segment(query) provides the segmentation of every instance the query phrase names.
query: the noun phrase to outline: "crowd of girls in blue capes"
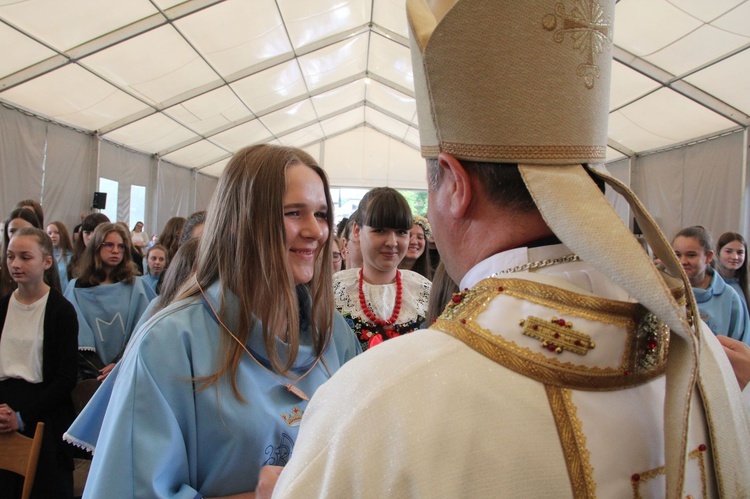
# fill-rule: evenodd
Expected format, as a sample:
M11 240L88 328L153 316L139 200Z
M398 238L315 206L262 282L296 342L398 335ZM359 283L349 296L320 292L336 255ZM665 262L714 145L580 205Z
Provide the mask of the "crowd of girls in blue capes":
M428 247L432 231L426 218L412 213L404 197L393 188L377 188L368 192L352 215L334 227L334 208L325 171L304 150L260 144L236 152L223 174L207 211L170 219L155 238L149 238L140 220L131 228L96 212L85 217L71 232L61 220L45 223L42 205L25 199L5 218L0 278L0 433L17 431L31 437L39 421L46 425L32 497L74 497L73 456L92 458L83 497L217 497L254 492L262 465L284 465L292 455L301 418L313 393L348 360L383 342L429 325L457 288L437 264L440 256ZM702 317L714 333L749 343L747 244L742 235L727 231L714 244L709 230L695 225L678 231L672 245L692 285ZM23 477L4 471L0 475L0 498L20 497ZM71 394L86 382L96 390L82 409L74 406Z

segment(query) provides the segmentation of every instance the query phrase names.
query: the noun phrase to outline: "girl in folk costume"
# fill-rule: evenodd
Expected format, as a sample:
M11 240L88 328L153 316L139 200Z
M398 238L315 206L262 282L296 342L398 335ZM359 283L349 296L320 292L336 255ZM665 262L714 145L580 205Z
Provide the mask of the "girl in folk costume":
M409 242L409 232L413 224L410 208L404 197L394 189L384 187L370 190L359 207L365 211L361 214L362 226L355 225L352 236L362 249L363 267L344 270L334 275L334 294L337 309L342 313L357 336L364 350L387 340L419 329L425 319L431 285L430 281L419 274L408 270L399 270L398 266L406 253Z
M46 284L43 277L45 270L54 265L52 244L48 236L37 228L24 228L16 231L8 246L4 259L17 286L14 292L0 300L0 402L0 433L17 431L32 438L38 422L45 422L43 441L32 496L42 498L73 497L72 459L64 447L61 436L75 416L70 392L75 385L77 372L76 351L77 322L74 308L59 292ZM0 497L20 497L23 481L20 476L7 472L0 472Z
M56 262L62 291L66 290L69 281L68 274L68 265L72 256L73 248L71 239L68 231L65 225L59 221L54 221L47 226L46 231L52 242L54 250L54 258Z
M750 288L748 283L747 244L745 240L741 234L734 232L726 232L719 237L716 248L717 256L717 269L721 276L738 294L747 307L750 297Z
M333 309L330 236L333 208L325 173L304 150L259 144L237 152L222 175L210 205L200 244L195 274L182 286L178 299L146 321L122 358L103 418L88 413L88 409L102 406L97 399L110 394L100 389L65 437L95 451L86 491L92 497L212 497L251 493L257 487L259 470L264 464L284 465L290 457L309 397L344 363L359 352L359 347L345 322ZM87 422L99 427L87 429Z
M692 226L680 230L673 239L672 246L691 284L701 317L715 335L725 335L750 344L750 325L747 310L743 305L740 297L722 278L711 266L714 255L711 237L707 230L700 226Z
M104 379L119 359L138 321L155 294L135 273L135 268L132 264L128 233L120 226L110 223L101 223L94 230L77 268L78 277L71 281L64 295L77 309L79 327L78 344L83 363L92 367L92 371L84 375Z

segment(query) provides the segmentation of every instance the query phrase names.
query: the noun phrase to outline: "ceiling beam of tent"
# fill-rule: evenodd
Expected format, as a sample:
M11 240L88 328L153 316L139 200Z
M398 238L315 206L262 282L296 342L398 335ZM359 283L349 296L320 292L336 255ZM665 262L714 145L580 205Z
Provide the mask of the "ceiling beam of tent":
M375 73L368 71L367 76L371 79L403 94L407 96L412 98L416 98L414 90L402 86Z
M366 101L365 103L366 107L368 107L377 111L403 124L412 127L416 129L417 128L411 121L389 111L382 107L375 104L371 101Z
M312 125L335 117L363 106L373 109L403 124L413 128L418 129L412 122L377 105L369 101L364 100L340 109L311 121L286 130L280 134L274 134L269 131L269 139L275 138L279 139L285 136ZM155 156L162 157L188 146L192 145L203 140L207 140L221 149L227 150L215 142L211 141L211 137L257 118L253 117L227 125L218 130L212 131L211 133L192 138L158 152ZM277 110L301 101L306 99L306 97L294 99L278 105L256 116L261 118ZM312 96L331 89L318 89ZM395 139L404 142L403 138L397 138L390 134ZM345 83L336 84L334 88L344 85ZM209 166L218 160L212 160L210 164L204 166ZM362 123L357 125L367 124L366 119ZM331 137L331 135L326 135L326 137ZM316 140L311 143L317 143Z
M629 157L634 157L637 153L611 138L608 138L607 145L611 148Z
M402 138L400 138L388 132L382 130L368 123L360 123L347 128L335 133L326 135L326 137L306 143L296 147L303 149L345 134L362 127L366 127L374 130L386 136L403 144L416 151L420 152L420 149ZM194 171L200 171L226 159L231 158L232 154L228 154L212 160L207 164L193 168ZM356 109L357 105L347 107L346 110ZM322 118L322 120L328 119L331 115Z
M276 139L280 139L285 136L320 122L337 116L345 112L364 106L364 101L345 107L340 110L318 118L286 130L279 134L274 134L269 131L268 140ZM193 144L205 139L220 148L226 150L226 149L215 142L211 141L211 137L216 134L199 139L190 139L181 143L159 152L156 156L161 157ZM213 159L208 163L197 168L203 168L223 159L221 158L217 159ZM231 155L233 151L226 151Z
M406 48L410 48L410 44L408 38L401 35L373 22L371 27L372 31L384 37L405 47Z
M696 137L676 143L647 150L637 152L637 156L641 157L660 153L668 151L714 139L735 133L739 133L747 130L747 128L738 126L723 130L709 133L702 136Z
M194 132L198 136L158 152L157 155L162 156L205 139L210 139L210 137L267 115L284 108L295 104L324 93L346 85L365 77L366 72L362 72L357 74L327 85L316 90L282 102L267 109L261 113L253 114L240 120L226 124L221 127L207 133L199 134L186 125L179 123ZM269 136L273 137L275 135L269 131Z
M376 126L369 123L365 123L364 126L370 128L399 142L404 144L413 149L421 153L421 149L418 147L416 147L405 140L405 138L400 138L388 132L383 130Z
M130 24L63 52L49 45L45 42L4 19L0 19L1 22L52 51L58 54L10 75L0 79L0 89L5 90L9 89L71 63L75 63L79 60L159 27L169 24L173 21L195 13L226 0L189 0L181 4ZM98 75L107 82L112 83Z
M403 138L400 138L371 124L365 122L345 129L336 133L328 135L324 138L306 143L298 147L303 149L319 143L330 140L333 138L340 136L357 129L363 127L369 128L398 142L402 143L412 149L421 153L421 149L404 140Z
M613 55L615 60L640 73L692 100L702 106L739 125L746 127L750 126L750 116L707 93L682 79L692 73L677 77L666 71L635 55L617 46L613 46ZM700 67L704 68L721 61L724 57ZM609 112L614 112L628 104L625 104ZM742 50L750 47L748 44ZM639 96L637 100L644 96Z
M98 130L99 135L103 135L173 106L178 105L224 86L228 86L235 82L274 67L288 62L313 52L366 32L369 28L366 24L326 38L307 46L295 52L290 52L267 60L248 68L236 72L226 77L218 76L217 80L174 97L156 106L150 103L146 103L149 107L142 111L135 113ZM107 82L126 92L127 90L109 81ZM202 57L200 53L194 49L198 55ZM249 113L254 113L248 107Z

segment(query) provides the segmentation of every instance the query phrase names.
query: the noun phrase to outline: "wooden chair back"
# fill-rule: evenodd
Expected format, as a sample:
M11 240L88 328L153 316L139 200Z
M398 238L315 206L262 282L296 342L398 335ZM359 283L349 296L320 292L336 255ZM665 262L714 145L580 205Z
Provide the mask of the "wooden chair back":
M7 470L24 476L24 483L22 493L22 499L27 499L30 497L35 477L44 430L44 423L39 422L36 427L33 439L25 436L17 432L0 433L0 469Z

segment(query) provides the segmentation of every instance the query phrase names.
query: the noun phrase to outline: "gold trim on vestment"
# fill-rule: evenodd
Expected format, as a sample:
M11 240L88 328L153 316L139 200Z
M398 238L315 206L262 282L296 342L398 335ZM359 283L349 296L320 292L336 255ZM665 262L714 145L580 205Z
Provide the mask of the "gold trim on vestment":
M581 294L548 285L521 279L490 278L482 281L469 290L456 295L432 327L460 340L481 354L511 370L547 385L584 390L614 390L640 385L663 374L666 367L669 337L669 330L660 323L640 304L616 301ZM625 350L619 366L613 367L586 366L558 360L529 349L481 327L477 322L477 317L486 310L492 300L501 295L507 295L554 309L558 313L624 328L627 333ZM516 323L525 317L508 317L506 321Z
M473 158L477 160L501 157L515 158L517 162L524 160L542 160L546 159L557 160L580 160L580 158L604 159L606 155L606 147L598 146L577 145L532 146L510 145L473 144L443 141L440 145L433 146L425 145L421 147L423 157L436 157L441 152L445 152L455 156Z
M716 429L712 416L712 408L707 397L703 396L702 394L708 393L700 377L698 377L697 382L701 396L702 407L703 407L710 439L711 443L716 441L715 433ZM719 497L726 497L726 488L723 479L724 473L722 473L722 454L719 449L712 448L712 456L714 475ZM718 410L726 410L726 407L719 407ZM701 462L702 467L705 465ZM704 484L704 490L706 485Z
M631 483L633 490L633 499L642 499L643 497L640 492L640 484L661 475L665 474L665 466L660 466L641 473L634 474L631 478ZM696 460L700 471L702 493L701 497L707 497L707 481L705 461L705 453L708 447L704 444L688 453L688 461L692 460Z
M570 390L557 387L545 386L546 391L559 436L573 492L573 496L579 499L596 498L596 484L593 478L593 469L590 462L590 453L586 446L586 438L580 421L577 416L577 410L572 401L572 395Z

